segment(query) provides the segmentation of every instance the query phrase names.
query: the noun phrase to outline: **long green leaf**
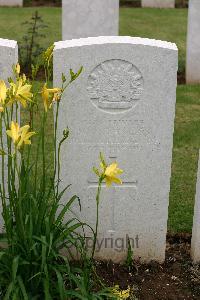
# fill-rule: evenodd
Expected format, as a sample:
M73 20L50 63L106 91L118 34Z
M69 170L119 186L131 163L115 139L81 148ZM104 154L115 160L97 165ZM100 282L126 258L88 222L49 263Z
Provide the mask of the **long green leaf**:
M66 213L74 202L75 200L79 200L79 199L75 194L68 202L64 207L60 213L56 220L56 224L58 225L63 219Z
M56 274L58 283L59 294L60 296L60 300L64 300L64 291L65 293L63 278L60 272L55 268L53 268Z
M12 279L14 283L16 279L17 269L18 271L19 260L19 256L15 257L14 257L12 265Z
M10 297L13 291L14 285L14 284L15 283L11 282L8 287L5 295L4 300L9 300Z
M25 286L21 277L19 275L17 278L23 297L23 300L28 300L28 296L26 292Z

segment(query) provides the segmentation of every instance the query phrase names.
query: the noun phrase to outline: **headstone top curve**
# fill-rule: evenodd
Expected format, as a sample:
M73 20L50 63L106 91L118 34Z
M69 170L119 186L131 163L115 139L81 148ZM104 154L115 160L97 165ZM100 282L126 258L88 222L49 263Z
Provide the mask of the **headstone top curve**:
M16 48L17 44L17 41L13 40L4 39L0 38L0 46L14 48Z
M125 44L140 45L156 47L160 48L164 48L177 51L178 49L175 43L164 41L152 39L136 37L124 36L101 36L99 37L92 37L76 39L69 40L56 42L54 45L55 45L55 49L53 50L57 50L65 48L70 48L86 46L94 45L111 44Z

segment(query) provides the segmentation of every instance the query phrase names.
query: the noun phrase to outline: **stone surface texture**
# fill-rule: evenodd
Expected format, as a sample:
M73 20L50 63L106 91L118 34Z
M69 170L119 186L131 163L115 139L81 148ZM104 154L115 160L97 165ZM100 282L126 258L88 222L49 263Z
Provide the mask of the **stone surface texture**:
M123 261L126 257L129 237L135 257L140 257L144 261L156 260L162 262L165 257L165 252L171 167L177 79L177 67L178 53L176 45L171 43L147 39L127 37L96 37L55 43L54 60L54 86L60 86L62 73L66 74L71 67L75 72L83 65L83 72L80 76L66 91L60 104L60 112L58 128L58 142L62 137L63 128L69 127L71 134L61 153L61 189L72 182L72 186L68 196L75 194L81 197L82 210L80 214L78 205L74 207L74 213L94 228L96 216L95 209L95 198L98 182L97 176L93 174L92 167L99 166L99 155L100 151L104 154L108 163L117 162L124 171L122 175L123 184L109 188L103 185L100 206L100 221L96 259L111 259L116 262Z
M191 254L192 258L195 263L199 263L200 261L200 151L199 153L198 174L197 175L196 194L194 211L193 224L192 236L191 247Z
M146 7L159 8L175 8L175 0L142 0L142 7Z
M2 39L0 38L0 79L7 80L8 77L11 77L12 73L12 68L13 64L17 63L18 59L18 49L17 42L12 40Z
M200 1L198 0L190 0L189 4L188 15L188 22L187 43L187 49L186 70L186 79L187 83L191 84L194 83L200 83Z
M18 49L17 42L15 41L3 39L0 39L0 79L2 79L6 81L10 76L11 78L13 73L12 68L13 64L16 64L18 60ZM2 217L0 212L0 229L2 229L3 222ZM1 155L0 158L0 175L1 173L2 157ZM7 180L7 173L5 168L5 180ZM6 141L6 137L4 136L3 135L4 143L4 145ZM0 176L0 183L2 179L1 174ZM0 203L0 208L1 206L1 201Z
M22 8L23 4L23 0L0 0L0 6L21 6Z
M119 0L62 0L62 39L65 40L77 38L94 37L105 35L108 36L114 35L118 35L119 27Z

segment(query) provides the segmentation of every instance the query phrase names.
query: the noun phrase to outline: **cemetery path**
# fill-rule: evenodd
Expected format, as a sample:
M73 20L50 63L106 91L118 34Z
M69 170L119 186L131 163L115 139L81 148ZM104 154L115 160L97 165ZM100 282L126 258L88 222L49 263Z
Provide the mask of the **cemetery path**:
M163 265L153 262L147 265L140 264L138 261L134 263L130 269L129 268L111 263L98 263L98 273L109 286L118 285L123 289L125 289L130 285L133 289L133 293L136 298L132 297L131 299L146 300L174 300L189 299L200 300L200 266L196 265L193 265L190 259L190 242L191 236L188 234L181 234L168 237L166 256L166 260Z

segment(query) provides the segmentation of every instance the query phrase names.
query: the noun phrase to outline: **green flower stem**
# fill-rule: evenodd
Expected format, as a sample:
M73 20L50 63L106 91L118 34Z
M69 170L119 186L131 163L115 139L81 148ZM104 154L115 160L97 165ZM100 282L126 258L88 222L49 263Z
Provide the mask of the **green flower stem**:
M1 167L2 168L1 171L2 179L0 183L1 189L1 195L0 195L2 199L0 200L2 201L3 215L5 223L5 224L6 233L9 227L8 226L9 219L7 215L6 197L5 188L5 161L4 154L2 154L1 159L2 164ZM0 139L1 149L4 153L3 135L3 118L1 114L0 123Z
M7 146L8 162L8 169L7 167L8 173L8 189L9 197L10 197L12 189L11 185L12 171L12 148L10 139L7 134ZM5 115L4 113L5 118L4 119L4 123L6 130L9 129L10 125L10 121L9 114L10 111L7 107L5 110Z
M54 181L55 183L55 179L57 170L57 135L58 119L59 109L60 101L58 101L56 107L56 115L55 122L54 137Z
M99 179L98 186L98 188L96 196L96 223L94 237L93 247L92 254L92 259L94 259L94 256L96 247L98 231L99 221L99 211L100 195L101 191L102 183L104 179L104 178L102 175Z
M30 129L31 131L33 128L33 107L34 107L32 103L31 102L31 106L29 111L30 117L29 123ZM32 148L33 147L28 147L27 163L27 168L29 168L30 160L30 156Z
M42 132L40 132L39 137L37 144L36 156L35 161L35 165L34 180L35 180L34 185L35 194L36 196L37 189L37 185L38 169L38 162L39 158L40 146L42 136Z
M58 151L58 165L57 180L57 187L56 198L57 198L59 191L60 174L61 165L60 162L60 157L61 147L63 143L67 138L69 136L64 136L62 140L59 142Z
M60 154L61 146L64 141L67 138L63 138L60 142L58 148L58 152L57 149L57 135L58 123L59 109L60 105L60 101L57 101L56 110L56 114L54 128L54 182L55 184L56 174L58 172L57 177L57 196L58 194L58 189L60 177ZM64 90L68 87L69 83L64 87L64 83L62 83L62 92L60 98L61 100ZM58 166L58 170L57 169L57 164Z
M1 172L2 176L2 186L3 198L5 201L5 177L4 166L5 162L4 158L4 154L2 154L1 158L2 164L2 168ZM3 137L3 122L2 117L1 115L0 122L0 139L1 145L1 149L4 153Z
M42 134L42 150L43 166L43 191L45 191L45 186L46 178L45 174L46 176L45 172L46 174L46 166L45 151L45 127L47 116L46 112L44 112L43 119Z

